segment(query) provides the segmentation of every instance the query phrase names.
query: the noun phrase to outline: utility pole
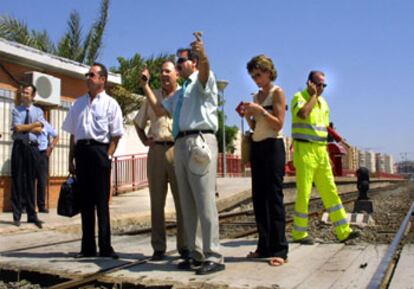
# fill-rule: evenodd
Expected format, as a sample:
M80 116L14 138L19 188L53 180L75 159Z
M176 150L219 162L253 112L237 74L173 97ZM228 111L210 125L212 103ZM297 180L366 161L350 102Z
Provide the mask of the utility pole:
M219 91L220 95L220 98L222 106L223 121L222 136L222 152L223 172L223 177L226 177L227 171L226 157L226 153L225 126L225 118L224 105L225 101L224 94L224 90L228 84L229 82L225 80L218 80L217 83L217 87Z

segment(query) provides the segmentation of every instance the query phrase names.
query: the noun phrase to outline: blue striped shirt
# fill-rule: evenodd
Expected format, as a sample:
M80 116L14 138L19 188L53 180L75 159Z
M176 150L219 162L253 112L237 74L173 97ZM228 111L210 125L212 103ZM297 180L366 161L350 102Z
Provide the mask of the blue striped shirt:
M28 107L20 105L14 108L12 112L12 121L13 139L18 141L18 139L22 140L26 139L25 133L19 133L15 132L15 127L18 125L22 125L25 123L26 113L26 109L29 109L29 124L36 122L46 123L45 122L43 110L36 106L32 105ZM37 142L38 135L32 133L28 133L29 137L29 141Z
M49 136L53 137L51 138L55 138L57 137L57 133L55 129L46 121L45 120L44 126L42 130L40 135L38 135L39 151L43 151L47 149L49 145Z

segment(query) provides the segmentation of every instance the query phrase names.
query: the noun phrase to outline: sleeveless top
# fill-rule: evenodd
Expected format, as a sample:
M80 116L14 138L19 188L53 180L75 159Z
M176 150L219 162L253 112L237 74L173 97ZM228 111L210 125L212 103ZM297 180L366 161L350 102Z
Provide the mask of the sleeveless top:
M258 142L264 140L268 138L283 138L282 131L275 131L265 118L268 116L259 115L254 117L255 123L255 128L252 137L253 141ZM273 96L275 89L280 88L276 85L274 85L262 103L258 102L258 92L253 97L253 101L258 104L265 108L265 110L273 115Z

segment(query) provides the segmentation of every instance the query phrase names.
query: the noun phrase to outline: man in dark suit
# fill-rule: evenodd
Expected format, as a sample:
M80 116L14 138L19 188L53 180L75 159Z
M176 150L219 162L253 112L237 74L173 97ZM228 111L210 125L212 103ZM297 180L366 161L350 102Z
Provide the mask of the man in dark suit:
M11 162L12 178L12 202L13 220L15 226L20 226L20 220L24 203L26 209L29 223L34 223L38 228L42 228L42 222L38 218L35 209L35 196L34 192L35 174L35 165L39 157L37 136L41 131L45 121L43 112L40 108L33 105L33 100L36 94L36 88L32 85L26 85L21 92L20 99L20 105L14 108L12 112L12 117L13 145Z

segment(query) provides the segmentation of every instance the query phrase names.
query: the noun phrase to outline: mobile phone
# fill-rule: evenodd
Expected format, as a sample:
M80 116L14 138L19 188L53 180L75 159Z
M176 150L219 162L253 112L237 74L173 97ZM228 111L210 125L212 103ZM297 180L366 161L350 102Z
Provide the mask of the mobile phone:
M242 118L245 114L245 110L244 103L243 101L239 103L235 110L236 110L236 111Z

